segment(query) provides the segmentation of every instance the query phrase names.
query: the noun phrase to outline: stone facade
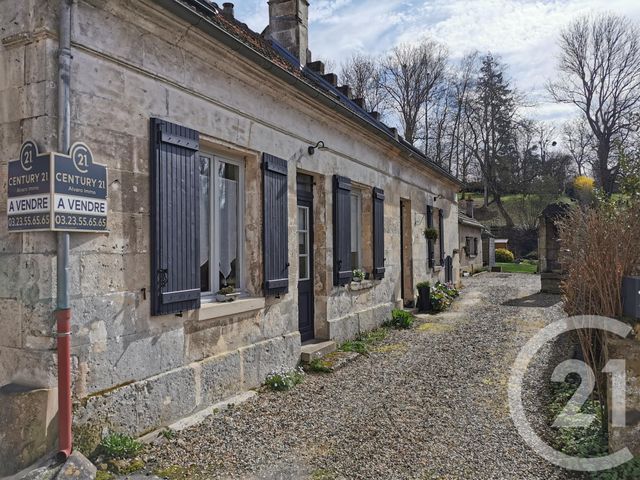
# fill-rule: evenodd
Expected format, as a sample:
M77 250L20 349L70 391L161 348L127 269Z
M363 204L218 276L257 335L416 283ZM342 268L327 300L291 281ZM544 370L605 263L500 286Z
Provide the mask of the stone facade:
M263 151L289 160L288 212L296 212L296 172L314 176L315 337L343 341L381 324L401 301L400 201L411 201L404 227L411 241L413 285L422 280L444 280L444 272L428 268L426 241L422 233L428 203L445 212L445 248L450 256L458 244L457 182L409 155L398 142L380 137L265 70L151 0L79 0L74 6L72 36L71 112L73 141L83 141L91 147L96 162L108 165L109 234L71 234L71 304L73 311L73 387L76 441L91 446L108 428L138 435L197 411L239 391L259 386L271 369L296 366L300 355L297 310L298 247L297 220L289 215L289 292L279 298L262 296L262 231L260 158ZM17 157L22 141L34 138L46 152L56 149L57 0L0 2L0 65L5 73L0 79L0 321L0 385L12 383L52 389L56 386L53 308L55 301L55 234L45 232L8 234L6 217L7 161ZM150 223L149 118L158 117L199 131L201 148L241 161L245 171L244 270L249 297L230 304L204 304L199 310L158 317L150 316ZM348 175L356 185L384 188L385 277L357 285L333 287L332 175ZM365 231L363 241L364 268L370 260L371 242ZM307 148L322 139L328 148L309 155ZM362 208L366 228L369 211Z

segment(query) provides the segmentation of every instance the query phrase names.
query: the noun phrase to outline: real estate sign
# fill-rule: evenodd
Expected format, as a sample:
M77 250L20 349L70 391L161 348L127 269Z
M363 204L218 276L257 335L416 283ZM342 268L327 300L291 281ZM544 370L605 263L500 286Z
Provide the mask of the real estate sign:
M9 161L8 172L8 199L7 210L9 231L19 232L45 230L98 232L107 231L107 177L106 166L94 163L91 151L84 143L77 142L71 147L69 155L57 153L40 153L34 141L27 141L22 146L19 160Z

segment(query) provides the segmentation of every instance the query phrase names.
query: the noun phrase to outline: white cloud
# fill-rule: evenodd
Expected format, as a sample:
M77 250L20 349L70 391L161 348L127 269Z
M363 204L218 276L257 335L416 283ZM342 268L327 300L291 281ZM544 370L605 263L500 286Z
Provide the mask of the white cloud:
M414 41L426 34L447 45L453 57L460 57L470 50L491 51L509 65L510 76L518 89L528 94L534 102L543 103L547 101L544 85L554 75L557 55L556 39L561 28L577 16L594 11L611 11L640 20L640 1L636 0L310 0L310 47L315 57L333 61L337 65L354 51L380 54L399 43ZM268 23L267 0L247 0L236 6L237 16L256 31L261 31ZM569 109L550 104L536 108L536 115L546 119L566 117Z

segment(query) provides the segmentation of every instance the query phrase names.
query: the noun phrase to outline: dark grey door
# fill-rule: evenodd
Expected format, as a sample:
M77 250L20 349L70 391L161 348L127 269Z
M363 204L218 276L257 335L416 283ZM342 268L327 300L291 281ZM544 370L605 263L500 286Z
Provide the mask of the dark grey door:
M303 343L314 338L314 301L313 246L313 179L309 175L297 174L297 208L298 252L298 299L299 329Z

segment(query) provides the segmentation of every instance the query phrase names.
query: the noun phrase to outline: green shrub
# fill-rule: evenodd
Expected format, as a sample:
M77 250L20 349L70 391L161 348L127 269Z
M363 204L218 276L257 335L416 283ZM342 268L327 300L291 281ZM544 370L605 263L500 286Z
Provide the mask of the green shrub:
M264 385L274 391L284 391L289 390L303 381L304 375L302 368L298 368L293 370L287 370L283 368L282 369L273 371L266 377Z
M513 253L507 249L496 249L495 254L495 256L496 262L501 263L513 263L515 258Z
M392 312L392 317L388 324L390 326L397 329L407 329L411 328L414 322L414 318L412 314L404 310L398 309L394 309Z
M430 288L431 285L429 281L421 281L423 282L419 282L416 286L417 289L419 290L423 288Z
M429 227L424 229L424 235L427 240L436 240L438 237L438 230L434 228L429 228Z
M99 446L100 453L110 458L117 459L124 459L133 457L143 449L143 445L129 435L118 433L113 433L103 438Z

